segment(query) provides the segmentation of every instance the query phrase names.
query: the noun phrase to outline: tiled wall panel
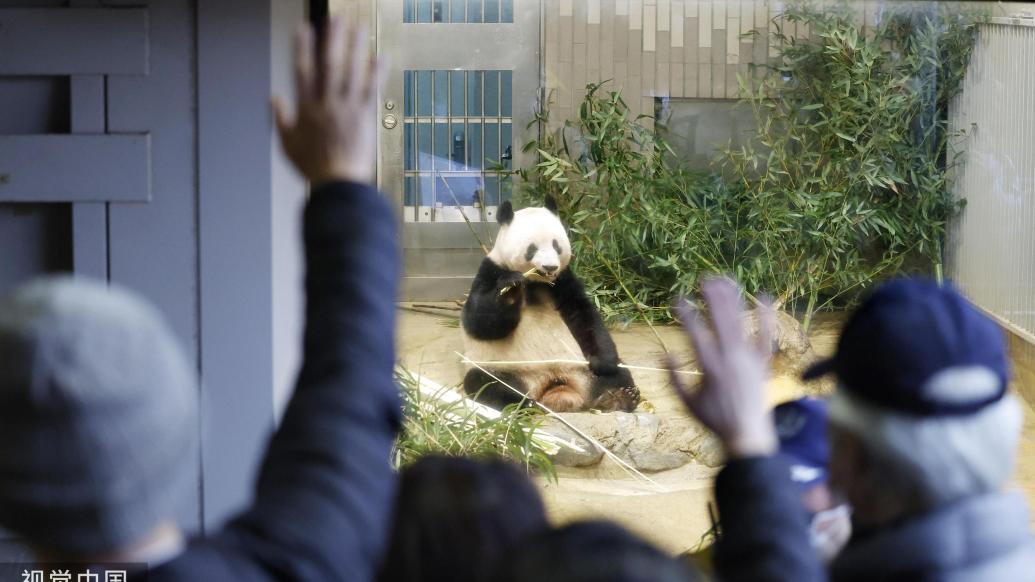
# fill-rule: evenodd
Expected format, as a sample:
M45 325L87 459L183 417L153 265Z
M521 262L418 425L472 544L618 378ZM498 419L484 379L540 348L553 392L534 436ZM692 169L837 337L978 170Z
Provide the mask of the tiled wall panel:
M638 114L653 114L653 99L657 96L736 99L739 94L738 76L750 75L751 65L768 61L777 51L769 36L775 25L800 38L807 38L811 32L808 27L780 19L786 0L542 0L544 32L542 51L545 74L544 83L553 100L553 123L558 124L573 116L585 93L585 83L610 80L610 86L621 90L629 106ZM934 2L881 0L858 0L858 21L870 27L887 7L913 4L930 6ZM372 0L331 0L331 10L373 24L376 3ZM996 15L1008 13L1013 5L1006 3L991 8ZM983 2L952 2L953 6L991 5Z
M777 26L784 27L784 33L807 39L811 33L808 26L785 21L779 16L787 2L777 0L544 0L546 38L544 49L546 87L554 96L552 122L557 124L574 115L587 82L610 80L610 86L620 90L636 114L653 114L653 100L656 96L736 99L739 95L738 78L750 78L752 64L763 64L776 55L778 48L770 39L770 32ZM933 2L898 2L891 0L857 1L859 22L870 28L887 7L914 4L930 6ZM582 31L580 19L586 19L588 35L584 42L576 31ZM974 6L981 2L952 2L953 7ZM997 13L1010 11L1010 4L992 8ZM583 57L583 47L589 52Z

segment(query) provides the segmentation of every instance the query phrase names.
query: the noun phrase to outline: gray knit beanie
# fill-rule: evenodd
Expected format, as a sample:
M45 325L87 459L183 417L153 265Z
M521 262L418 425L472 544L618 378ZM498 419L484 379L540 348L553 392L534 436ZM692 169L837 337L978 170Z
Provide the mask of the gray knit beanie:
M72 556L107 552L137 542L163 520L172 520L191 491L191 463L195 463L197 378L157 310L137 295L119 287L70 277L44 278L22 286L0 302L0 526L13 530L34 546Z

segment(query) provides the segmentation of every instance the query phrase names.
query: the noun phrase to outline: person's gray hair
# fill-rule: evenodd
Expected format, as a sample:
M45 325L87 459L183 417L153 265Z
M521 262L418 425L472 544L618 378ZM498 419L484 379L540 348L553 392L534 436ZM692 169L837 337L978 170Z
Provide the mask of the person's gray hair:
M835 427L848 432L860 441L876 466L869 469L881 473L880 482L905 497L919 497L918 501L930 507L936 506L969 496L1001 490L1012 474L1023 420L1023 411L1011 393L971 415L923 417L904 414L873 406L839 388L832 397L829 408L829 422Z
M108 553L138 542L162 522L174 520L195 491L192 467L197 461L197 374L158 310L138 294L117 285L66 276L44 278L24 284L0 302L0 524L17 533L32 546L73 558Z

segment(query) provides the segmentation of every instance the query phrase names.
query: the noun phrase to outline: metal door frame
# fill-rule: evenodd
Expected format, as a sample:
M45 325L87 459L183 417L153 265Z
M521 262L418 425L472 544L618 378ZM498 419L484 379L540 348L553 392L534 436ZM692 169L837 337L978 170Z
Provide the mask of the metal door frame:
M512 70L512 168L523 167L534 158L521 151L521 146L537 135L537 127L527 127L534 118L541 86L542 7L540 0L514 0L514 23L403 23L404 0L384 0L376 3L377 52L391 58L391 68L380 97L377 177L379 188L390 196L402 219L404 199L404 122L404 70ZM410 259L425 257L436 252L458 254L469 272L451 275L415 272L408 266L403 288L403 300L442 300L458 297L467 290L483 253L472 229L486 246L490 244L497 228L491 213L485 222L402 222L403 247ZM386 115L393 115L398 119L394 129L386 129L382 123ZM443 47L442 38L456 39ZM385 105L392 101L392 110Z

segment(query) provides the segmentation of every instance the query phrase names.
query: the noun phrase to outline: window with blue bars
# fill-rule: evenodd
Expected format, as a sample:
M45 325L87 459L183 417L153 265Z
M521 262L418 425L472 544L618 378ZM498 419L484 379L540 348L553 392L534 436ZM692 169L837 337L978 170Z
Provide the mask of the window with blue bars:
M408 23L513 23L514 13L514 0L403 0L403 22Z
M502 201L511 199L512 186L510 177L504 175L513 165L512 70L405 70L404 75L404 204L408 207L469 207L484 208L498 206Z

